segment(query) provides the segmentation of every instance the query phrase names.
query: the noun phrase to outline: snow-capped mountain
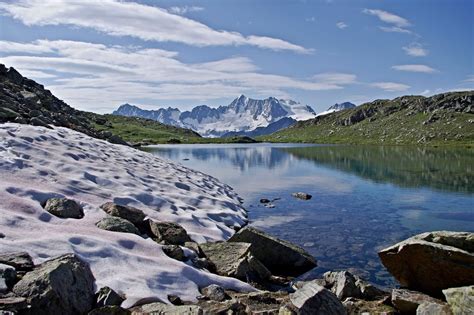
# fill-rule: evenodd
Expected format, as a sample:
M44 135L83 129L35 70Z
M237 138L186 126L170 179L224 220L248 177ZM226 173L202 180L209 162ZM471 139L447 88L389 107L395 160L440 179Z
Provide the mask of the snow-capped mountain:
M317 114L316 116L320 116L329 114L335 112L339 111L356 107L356 105L352 103L348 102L345 102L341 103L337 103L329 107L327 110Z
M243 95L241 95L226 106L221 106L217 108L212 108L206 105L195 106L191 111L186 111L182 112L178 109L174 108L161 108L157 110L144 110L129 104L125 104L119 107L113 114L127 116L136 116L156 120L162 123L191 129L199 133L204 136L213 137L217 137L230 132L242 132L255 130L256 128L265 127L283 118L287 117L296 120L305 120L313 118L317 115L310 106L301 104L292 100L277 99L272 97L262 100L251 99Z

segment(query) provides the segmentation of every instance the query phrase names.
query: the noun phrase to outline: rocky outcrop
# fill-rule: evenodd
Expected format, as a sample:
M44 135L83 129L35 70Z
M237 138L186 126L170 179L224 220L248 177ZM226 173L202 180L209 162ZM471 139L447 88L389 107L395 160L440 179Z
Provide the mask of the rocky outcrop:
M54 215L61 218L69 218L80 219L84 217L84 212L82 206L74 200L65 198L51 198L46 201L44 208L45 210Z
M13 293L20 297L26 298L30 307L29 314L82 314L86 313L92 309L94 305L94 278L89 268L89 266L73 254L67 254L45 262L40 265L32 271L28 272L24 276L13 288Z
M130 233L140 235L140 231L129 221L125 219L118 217L108 216L96 223L96 226L101 229L115 232Z
M474 314L474 285L469 286L454 288L443 290L443 293L454 315L469 314Z
M275 275L294 276L299 275L316 267L316 260L302 248L290 243L274 237L264 232L251 227L245 227L233 235L227 242L241 242L251 244L250 251L263 265Z
M378 253L382 262L392 275L399 281L402 286L436 296L441 296L441 290L456 287L470 285L474 283L474 253L472 250L474 246L474 233L438 231L434 232L419 234L383 250Z
M309 282L302 286L303 287L289 296L292 303L297 309L299 314L303 315L307 314L311 314L315 315L320 314L330 314L339 315L337 314L345 315L346 311L343 305L333 293L315 282Z

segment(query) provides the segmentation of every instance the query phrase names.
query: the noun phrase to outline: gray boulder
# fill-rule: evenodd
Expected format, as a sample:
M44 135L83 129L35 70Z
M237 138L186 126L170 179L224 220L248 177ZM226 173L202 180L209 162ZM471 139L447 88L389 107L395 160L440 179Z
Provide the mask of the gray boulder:
M225 300L226 299L226 295L225 291L221 286L214 284L212 284L202 289L201 292L205 297L211 300L220 302Z
M157 242L165 244L178 245L183 245L187 242L190 242L191 240L186 231L182 226L176 223L172 222L158 222L150 220L149 222L150 226L151 233Z
M156 315L160 314L181 315L202 315L203 311L202 308L196 305L183 305L179 306L167 304L158 302L154 303L146 304L139 306L130 309L132 315L156 314Z
M116 232L130 233L140 235L140 231L129 221L125 219L118 217L108 216L96 223L96 226L101 229Z
M88 265L73 254L67 254L47 261L38 266L32 271L26 273L22 279L12 288L15 295L26 298L31 307L30 314L82 314L86 313L92 309L95 301L94 294L94 278Z
M299 199L304 200L310 200L312 197L312 195L302 192L296 192L291 194L293 195L292 196Z
M417 311L418 306L424 303L431 303L443 305L442 301L434 298L422 293L414 291L403 289L393 289L392 292L391 299L392 303L396 309L403 313L408 313L413 314Z
M416 315L452 315L451 309L450 309L449 305L445 304L432 303L428 302L424 302L417 307L416 311Z
M340 271L338 272L327 272L323 275L326 284L325 287L330 289L340 300L350 297L363 299L368 300L373 300L387 294L387 293L379 289L373 285L363 280L359 276L354 275L347 271Z
M0 293L5 293L12 287L16 280L16 272L15 268L9 265L4 264L0 264Z
M343 304L339 300L332 292L314 282L308 282L294 293L290 295L290 301L298 309L298 314L305 315L345 315L346 311Z
M275 275L292 276L297 276L316 267L316 259L314 258L302 248L290 243L274 237L264 232L251 227L247 226L234 234L227 242L242 242L251 244L250 251L263 265Z
M26 252L11 252L13 253L8 253L0 254L0 263L3 264L9 265L13 267L18 271L28 271L32 270L34 266L33 261L30 255Z
M112 289L109 287L102 287L96 294L96 307L99 308L107 306L120 306L125 299L120 295Z
M54 215L61 218L69 218L80 219L84 217L84 212L82 206L75 201L71 199L63 198L51 198L46 201L44 208L45 210Z
M185 261L186 259L183 249L180 246L176 245L164 245L162 248L163 252L169 257L180 261Z
M100 206L101 209L111 216L118 217L125 219L129 221L133 224L140 229L142 226L146 224L145 220L146 216L142 210L133 207L120 205L116 204L112 202L108 202Z
M470 285L474 283L474 233L460 232L439 231L420 234L396 244L379 252L379 256L382 262L391 274L399 281L402 286L429 294L435 296L441 296L441 290L456 287Z
M474 285L469 286L460 287L443 290L443 293L446 298L446 300L450 307L454 315L467 314L474 314Z

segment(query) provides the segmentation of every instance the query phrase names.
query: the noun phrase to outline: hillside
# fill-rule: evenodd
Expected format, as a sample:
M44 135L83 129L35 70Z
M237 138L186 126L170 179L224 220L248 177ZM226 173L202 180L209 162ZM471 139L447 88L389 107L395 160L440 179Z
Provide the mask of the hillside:
M450 92L429 97L417 96L405 96L389 100L378 100L363 104L357 107L299 122L288 128L267 136L258 137L258 140L274 142L340 143L353 144L387 144L396 145L417 144L440 145L444 144L469 145L474 142L474 91L465 91L463 92Z
M0 63L0 123L7 122L14 122L39 126L45 126L52 125L69 128L86 134L95 138L103 139L113 143L120 143L125 144L124 140L131 144L143 142L152 143L181 142L196 142L202 139L200 135L190 130L162 124L153 120L110 115L103 115L76 110L55 96L42 85L30 79L24 77L12 67L8 69Z

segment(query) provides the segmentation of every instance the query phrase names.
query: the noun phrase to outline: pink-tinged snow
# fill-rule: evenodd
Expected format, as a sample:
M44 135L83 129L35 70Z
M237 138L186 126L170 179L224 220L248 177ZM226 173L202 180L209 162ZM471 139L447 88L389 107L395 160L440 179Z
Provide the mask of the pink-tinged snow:
M105 231L96 227L95 223L107 215L98 206L109 201L141 208L150 218L161 221L172 221L181 224L196 242L224 240L232 235L234 226L241 226L246 222L245 211L241 206L237 195L231 188L212 177L172 162L132 148L108 143L65 128L48 129L41 127L9 123L0 125L0 230L6 237L0 239L0 252L25 251L32 255L36 264L55 256L73 251L89 263L96 279L97 288L108 286L127 296L124 307L132 306L141 299L166 301L169 294L179 295L183 300L193 301L199 294L198 288L214 283L238 290L253 290L249 285L232 278L221 277L168 257L162 251L161 246L152 241L133 234ZM60 219L44 211L40 203L51 197L68 197L80 202L84 208L85 215L84 219Z

